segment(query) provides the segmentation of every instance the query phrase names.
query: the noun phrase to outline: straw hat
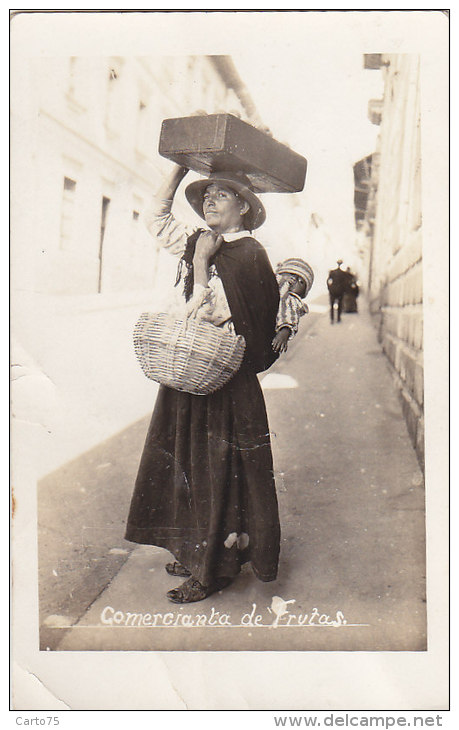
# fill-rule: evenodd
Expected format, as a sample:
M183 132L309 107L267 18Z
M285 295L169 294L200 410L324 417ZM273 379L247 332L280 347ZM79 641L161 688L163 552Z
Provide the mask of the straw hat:
M237 193L239 197L246 201L250 207L249 211L244 215L244 224L248 230L253 230L261 226L264 222L266 218L266 213L263 205L257 196L253 193L253 189L249 178L244 174L240 172L226 171L211 173L208 178L203 179L190 183L185 190L185 195L191 206L200 217L204 219L203 208L203 195L207 187L213 183L220 183Z

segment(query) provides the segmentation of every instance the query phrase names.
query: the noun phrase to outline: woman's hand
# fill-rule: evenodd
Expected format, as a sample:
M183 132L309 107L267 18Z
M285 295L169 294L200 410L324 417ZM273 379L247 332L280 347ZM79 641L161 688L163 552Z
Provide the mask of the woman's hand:
M203 231L200 235L196 243L194 258L208 261L217 251L220 247L223 240L221 234L208 230L210 231Z
M197 240L195 249L194 260L198 260L208 262L211 257L217 252L220 247L223 240L221 234L218 234L212 231L203 231Z
M161 200L172 200L174 197L177 189L179 185L188 172L188 168L175 164L170 168L168 173L157 193L156 197Z
M197 240L193 259L194 273L194 283L207 287L209 277L208 268L210 259L219 248L223 240L221 235L210 231L203 231Z

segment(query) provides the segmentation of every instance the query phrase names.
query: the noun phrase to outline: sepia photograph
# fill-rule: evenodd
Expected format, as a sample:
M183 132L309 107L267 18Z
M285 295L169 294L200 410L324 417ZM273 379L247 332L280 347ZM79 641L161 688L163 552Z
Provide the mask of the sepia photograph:
M11 12L11 347L13 622L13 708L110 710L332 708L448 709L448 431L448 11L60 11ZM124 663L162 677L142 697L121 679ZM242 699L237 674L240 662L260 676ZM225 671L233 678L215 691L216 674ZM334 699L325 689L341 677ZM102 673L107 679L97 692L93 680Z

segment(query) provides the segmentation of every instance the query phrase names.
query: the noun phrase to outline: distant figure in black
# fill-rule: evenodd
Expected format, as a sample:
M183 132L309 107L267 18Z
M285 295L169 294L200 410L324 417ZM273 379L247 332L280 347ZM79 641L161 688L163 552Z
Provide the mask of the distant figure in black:
M346 272L348 276L348 281L346 289L344 295L342 308L343 312L348 313L358 313L357 303L357 299L359 295L359 287L357 282L357 278L351 271L350 267L347 267Z
M337 322L341 322L341 316L343 299L345 292L350 280L348 273L342 270L341 266L343 262L340 258L337 262L338 266L337 268L329 271L327 282L330 300L330 318L332 325L334 322L334 307L336 301L337 303Z

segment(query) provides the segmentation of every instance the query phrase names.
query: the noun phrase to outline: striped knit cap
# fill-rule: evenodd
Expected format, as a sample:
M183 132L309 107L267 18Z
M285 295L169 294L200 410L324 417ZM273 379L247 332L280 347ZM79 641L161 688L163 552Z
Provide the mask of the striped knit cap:
M303 260L299 258L289 258L277 265L276 270L276 274L295 274L301 276L304 280L306 284L306 291L304 296L306 297L312 286L314 279L314 274L312 268Z

